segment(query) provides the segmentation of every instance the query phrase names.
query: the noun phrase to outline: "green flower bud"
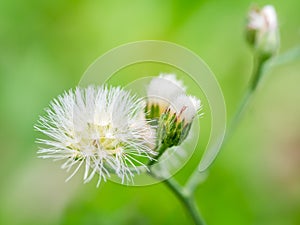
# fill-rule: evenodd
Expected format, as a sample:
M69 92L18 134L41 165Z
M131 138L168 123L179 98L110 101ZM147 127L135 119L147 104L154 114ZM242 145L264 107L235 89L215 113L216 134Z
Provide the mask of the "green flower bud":
M147 90L147 104L145 109L146 117L150 122L151 124L156 126L156 139L157 159L170 147L180 145L188 135L194 118L201 107L200 100L192 96L187 96L185 91L186 89L181 80L176 80L176 76L172 74L163 74L158 77L151 80ZM150 165L155 163L153 160Z
M184 141L188 134L190 130L192 122L194 118L197 114L201 107L200 100L199 100L192 96L180 95L174 101L168 108L160 117L158 124L157 133L157 145L160 146L171 147L180 145Z
M167 112L163 113L160 118L158 128L157 135L158 145L163 145L167 147L170 147L180 145L182 142L186 137L187 136L191 126L191 123L186 123L184 120L180 121L177 116L176 113L171 113L168 109Z

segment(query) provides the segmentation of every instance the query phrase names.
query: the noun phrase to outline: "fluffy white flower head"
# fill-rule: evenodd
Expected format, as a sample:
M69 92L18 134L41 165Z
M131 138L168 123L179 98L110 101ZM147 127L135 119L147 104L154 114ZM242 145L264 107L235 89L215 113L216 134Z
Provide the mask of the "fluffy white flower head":
M51 158L57 160L66 160L61 167L68 171L75 167L74 171L67 180L71 178L79 169L83 165L85 168L83 180L88 183L96 173L99 174L98 185L102 179L105 180L113 173L120 177L122 182L131 181L135 172L139 172L139 166L145 166L138 158L144 157L150 159L156 154L152 150L154 139L154 132L147 122L144 116L144 110L145 104L139 99L130 95L130 93L119 88L101 86L99 87L90 86L87 88L78 88L74 91L70 90L52 101L49 108L46 111L46 116L40 117L39 121L35 128L50 138L37 140L42 145L39 151L41 158Z

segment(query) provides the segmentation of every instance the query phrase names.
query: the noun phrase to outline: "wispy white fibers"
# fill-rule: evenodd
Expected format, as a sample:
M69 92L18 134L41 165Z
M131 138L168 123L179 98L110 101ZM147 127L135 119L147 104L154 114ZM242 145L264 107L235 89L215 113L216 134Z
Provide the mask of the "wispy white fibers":
M49 138L37 140L41 145L38 152L41 158L51 158L57 160L66 160L61 167L72 173L67 180L71 178L78 171L80 167L84 167L84 182L88 182L93 178L95 174L99 174L98 185L112 173L116 174L123 182L132 180L134 173L139 172L139 166L146 167L141 161L142 158L152 159L152 157L156 153L151 149L154 145L154 132L151 126L147 122L144 115L145 104L141 100L120 88L102 86L98 87L90 86L84 89L77 87L74 91L71 90L56 98L50 103L50 107L46 109L46 116L41 116L35 128Z

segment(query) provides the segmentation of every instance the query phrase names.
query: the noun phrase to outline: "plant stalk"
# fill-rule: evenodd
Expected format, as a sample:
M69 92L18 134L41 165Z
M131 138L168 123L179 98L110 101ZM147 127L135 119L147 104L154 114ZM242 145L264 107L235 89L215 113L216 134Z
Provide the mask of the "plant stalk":
M171 178L164 181L164 182L173 192L182 203L185 207L187 211L193 220L195 224L196 225L205 225L205 223L201 216L198 208L195 201L194 196L192 193L186 192L176 181Z
M261 79L262 75L264 71L264 64L267 60L267 59L258 55L254 57L254 65L252 73L252 80L249 85L232 120L227 129L221 148L223 148L235 129L245 111L245 110L249 103ZM198 170L198 168L196 168L190 177L187 182L186 188L191 192L193 193L199 185L204 180L203 177L203 171L201 174Z
M205 225L205 223L201 216L195 201L194 196L195 191L201 182L205 179L206 175L205 173L200 173L197 167L183 188L175 179L171 178L164 180L164 182L172 191L185 207L187 211L193 220L196 225ZM263 66L267 59L259 56L254 57L254 66L252 74L252 80L242 99L240 104L228 128L223 141L221 148L223 147L235 129L240 120L254 93L261 79L263 72ZM159 150L160 150L158 155L155 160L151 161L147 166L152 166L165 150L163 145ZM152 171L150 173L153 177L158 178Z
M193 221L195 225L206 225L200 214L199 210L196 204L193 194L185 190L175 179L171 177L163 181L163 182L175 195L181 202L186 209L187 213L189 214ZM151 170L150 175L157 179L161 179L152 171Z

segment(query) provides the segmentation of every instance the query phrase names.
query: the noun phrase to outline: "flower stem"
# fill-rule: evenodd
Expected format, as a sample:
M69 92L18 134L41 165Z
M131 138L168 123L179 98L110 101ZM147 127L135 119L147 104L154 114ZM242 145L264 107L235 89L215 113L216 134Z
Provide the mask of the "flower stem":
M252 81L249 86L244 95L236 112L229 126L225 135L224 140L222 146L224 146L227 141L230 137L233 131L235 130L236 126L242 117L243 113L244 115L245 110L249 103L261 79L263 72L263 66L266 59L259 56L258 56L254 58L254 65L252 73Z
M171 178L164 180L164 182L173 192L176 196L182 203L185 207L187 211L190 215L196 225L205 225L204 219L202 219L194 198L194 194L196 189L203 180L205 180L207 173L200 173L197 167L192 174L184 187L181 186L175 179ZM268 59L258 56L254 57L254 65L252 75L252 80L242 99L238 108L228 128L226 133L221 147L223 147L235 129L251 99L258 85L264 71L263 68L264 64ZM165 146L163 146L158 150L160 150L157 158L149 163L148 166L152 166L165 150ZM152 171L149 173L154 177L158 179L159 177Z
M199 211L194 198L193 194L185 190L174 178L170 177L171 178L166 179L163 181L166 186L170 189L181 202L186 209L187 212L191 217L195 225L205 225L205 223L203 219L202 219ZM152 172L151 170L150 175L157 179L160 179L160 177L156 175L153 171Z
M201 172L197 170L199 169L195 169L195 171L193 172L185 186L189 193L194 193L197 188L207 177L208 173L205 171L206 172Z
M171 179L166 179L164 182L173 192L182 203L185 207L187 211L193 220L195 224L196 225L205 225L205 223L203 219L201 217L199 210L197 206L193 195L185 190L185 189L178 184L175 179L169 178Z
M156 152L158 153L154 158L150 160L148 164L147 163L148 167L149 167L153 166L156 162L157 163L158 160L162 155L167 148L167 146L163 145L162 144L159 148L158 146Z
M252 73L252 80L241 101L232 120L227 129L221 148L223 148L226 143L235 129L240 120L254 93L260 81L264 71L264 64L267 60L267 58L258 55L254 57L254 65ZM198 168L196 168L190 177L187 182L186 187L188 191L193 193L199 185L204 179L203 172L199 173ZM207 150L210 151L210 149Z

